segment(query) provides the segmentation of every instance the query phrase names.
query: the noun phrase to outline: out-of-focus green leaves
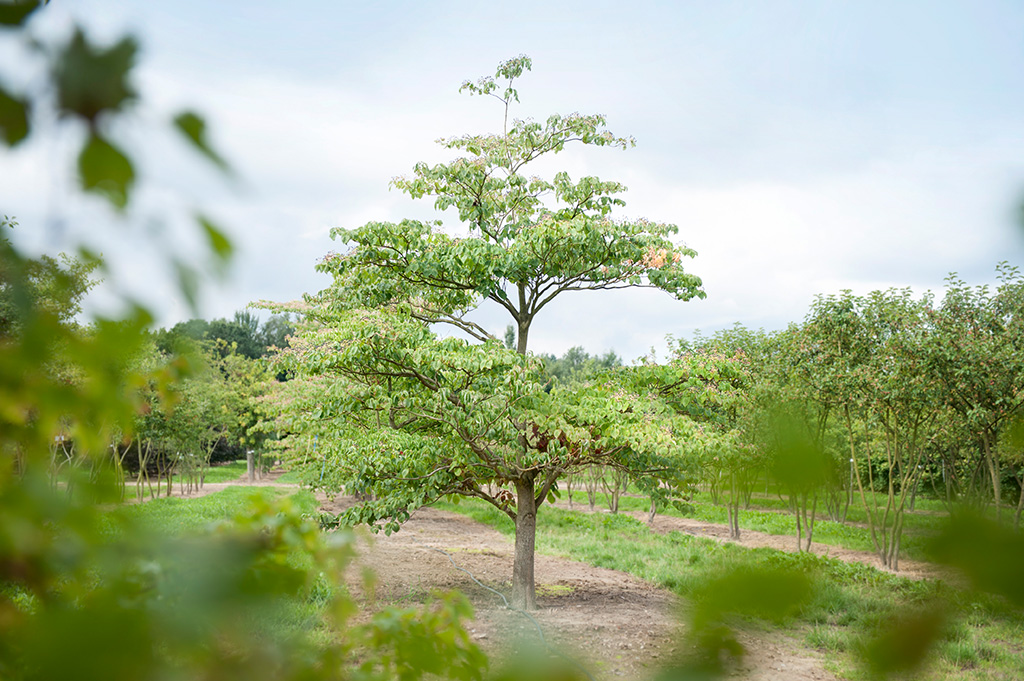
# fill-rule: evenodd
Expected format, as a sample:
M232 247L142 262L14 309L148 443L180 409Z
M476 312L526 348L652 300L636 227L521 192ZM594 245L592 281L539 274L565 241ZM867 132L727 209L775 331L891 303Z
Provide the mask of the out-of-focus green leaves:
M185 297L190 309L195 313L198 305L199 285L200 281L199 274L194 267L180 260L176 259L173 263L174 270L179 283L179 289Z
M766 443L771 454L770 459L772 477L786 488L796 490L814 490L821 486L826 479L830 469L829 459L824 450L809 431L805 421L795 416L790 409L777 409L771 414L769 431Z
M904 674L916 671L924 665L934 645L942 636L947 625L947 615L941 604L930 607L921 607L902 613L870 633L868 639L864 642L860 653L870 673L877 678L885 678L895 674Z
M792 569L759 569L739 569L709 583L694 596L695 605L692 619L696 628L700 628L723 622L730 616L736 615L754 617L777 623L783 622L794 615L813 595L813 587L810 578L804 573Z
M1012 451L1024 453L1024 414L1016 414L1009 422L1004 435L1004 441L1008 448Z
M221 265L225 264L230 260L234 250L232 243L223 230L209 219L202 215L198 215L196 218L204 233L211 251L214 254Z
M935 560L959 569L976 588L1003 596L1018 606L1024 606L1024 580L1021 576L1024 568L1024 535L992 520L967 512L952 516L937 537L932 540L930 549Z
M58 107L61 115L82 118L94 127L99 115L105 112L120 110L136 98L135 90L129 81L129 74L135 63L138 45L134 37L126 36L107 49L91 44L81 29L77 27L74 34L54 63L53 70L53 80L57 89Z
M27 101L16 97L10 94L0 86L0 137L8 147L13 147L26 138L29 132L29 105Z
M135 174L131 162L124 153L94 132L89 137L79 156L78 165L83 190L97 193L105 197L118 209L124 209L129 201L129 194L135 179Z
M16 27L22 25L34 11L45 3L41 0L4 0L0 5L0 26L11 26Z
M461 621L472 616L472 608L465 596L458 594L434 594L420 611L397 608L388 608L375 615L367 628L368 641L375 653L359 667L360 676L369 679L414 679L426 674L461 681L478 681L483 679L489 665L487 658L471 640Z
M659 681L680 680L716 679L729 674L732 668L743 658L745 651L730 626L738 618L756 618L779 624L786 622L810 601L814 593L814 587L809 575L797 570L782 568L759 568L741 567L707 583L692 594L691 623L687 635L688 646L684 653L658 677Z
M582 673L581 669L572 665L565 659L552 657L549 651L542 648L538 645L523 641L517 643L517 653L504 661L503 665L494 676L490 677L494 681L520 681L528 679L532 681L585 681L588 677Z
M207 140L205 120L193 111L185 111L178 114L173 120L175 126L192 144L195 148L212 162L223 170L228 170L228 166L224 158L214 151Z

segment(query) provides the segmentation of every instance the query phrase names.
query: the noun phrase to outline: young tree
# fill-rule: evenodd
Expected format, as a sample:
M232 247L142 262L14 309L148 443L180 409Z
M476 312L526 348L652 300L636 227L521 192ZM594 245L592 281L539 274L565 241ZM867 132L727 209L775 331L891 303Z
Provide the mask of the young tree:
M733 538L739 539L738 511L741 501L749 498L754 480L763 467L758 450L752 446L743 424L749 413L752 376L750 359L740 347L722 336L706 339L699 337L693 342L670 340L670 359L662 365L651 360L626 372L626 376L639 388L655 392L670 410L696 423L697 436L689 449L689 458L696 464L716 499L724 484L727 494L730 534ZM652 497L649 518L652 522L656 511L656 497ZM682 476L675 484L686 484L690 482Z
M933 328L926 347L928 352L927 367L938 379L942 387L943 400L981 445L981 457L988 470L997 519L1002 516L1002 469L997 445L1001 433L1024 406L1024 278L1018 268L1002 263L997 267L1000 283L993 293L985 286L971 287L954 275L949 276L947 293L938 309L929 310L929 320Z
M535 607L533 564L536 510L555 491L558 478L594 463L637 472L668 467L675 420L650 417L658 405L596 386L545 393L539 363L527 356L530 329L540 311L559 295L572 291L654 287L682 300L704 296L699 278L685 271L680 261L696 253L671 241L675 225L611 218L612 209L623 204L620 184L588 176L575 181L562 171L549 180L529 174L537 160L558 153L571 143L626 148L633 143L604 129L604 118L596 115L552 115L543 123L508 118L518 94L512 85L532 64L523 56L501 63L495 77L462 84L465 91L498 99L503 111L502 133L449 138L441 144L463 155L448 163L415 165L413 176L394 180L392 184L415 198L431 196L437 210L455 209L467 232L458 238L443 231L439 222L370 223L355 229L335 229L332 236L349 244L345 252L328 256L319 267L334 276L334 285L296 309L306 317L282 363L300 376L333 376L317 404L316 420L335 423L334 435L317 453L333 461L337 483L372 492L376 499L351 514L349 519L372 523L389 517L393 527L413 509L446 494L483 498L507 514L516 524L513 594L520 606ZM506 309L516 326L516 352L504 349L498 337L465 316L486 299ZM434 336L429 324L453 325L480 343ZM514 491L489 494L490 483L510 486ZM295 423L293 431L314 426Z

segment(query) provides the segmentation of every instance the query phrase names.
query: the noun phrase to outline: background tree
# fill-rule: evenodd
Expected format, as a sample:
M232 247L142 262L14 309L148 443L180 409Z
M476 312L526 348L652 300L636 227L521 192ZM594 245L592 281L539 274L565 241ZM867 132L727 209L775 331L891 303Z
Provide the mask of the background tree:
M153 334L158 347L167 354L175 353L183 339L207 342L218 349L222 356L236 353L251 359L265 357L271 349L285 346L287 337L294 329L288 315L272 315L261 324L258 317L249 311L237 311L231 320L220 318L214 320L194 319L178 323L169 329L161 329Z
M602 389L542 391L538 362L526 357L530 329L541 309L565 292L646 286L661 289L681 300L704 296L699 279L683 270L681 260L695 253L672 242L676 226L642 220L613 220L610 214L625 187L590 176L574 181L562 171L549 180L528 174L534 161L561 151L570 143L625 148L633 142L605 130L602 116L552 115L543 123L508 118L511 105L519 99L513 83L532 63L521 56L500 64L495 77L462 84L465 91L498 99L503 113L502 133L449 138L441 144L464 155L446 164L417 164L411 177L395 179L392 184L415 198L431 196L438 211L453 208L468 232L462 237L449 236L437 222L370 223L355 229L334 229L331 235L349 244L346 251L326 257L319 267L334 276L334 285L308 301L304 322L283 364L298 375L323 375L334 379L317 412L330 421L343 410L349 413L351 426L343 426L320 449L349 486L372 491L377 500L350 514L351 521L403 520L413 508L445 494L480 497L506 513L516 524L513 595L520 605L535 607L533 560L537 508L555 491L557 480L571 470L595 463L637 471L668 467L673 423L646 421L640 416L654 407ZM496 336L465 316L485 299L506 309L516 325L516 354L503 349ZM451 324L481 343L435 338L428 324ZM492 482L514 490L495 496L486 492Z
M953 274L949 279L947 292L939 309L929 309L929 320L935 331L929 337L926 370L936 375L943 388L944 403L955 413L968 432L973 434L980 445L980 458L989 473L990 487L997 518L1001 518L1004 472L997 445L1001 433L1024 405L1024 279L1017 268L1003 263L997 268L1000 284L993 293L985 286L971 287Z
M592 380L603 372L622 367L622 361L614 351L609 351L603 355L591 355L581 346L574 346L568 350L560 357L550 354L541 355L545 365L545 370L553 380L561 384L569 384Z
M56 258L46 255L20 262L9 257L0 260L0 339L8 338L18 333L23 326L27 315L49 315L61 324L71 324L80 312L82 299L97 283L93 276L100 262L61 253ZM12 252L8 229L12 231L17 227L16 221L6 216L0 216L0 249L7 253Z
M725 490L731 536L739 538L738 513L741 500L748 500L753 484L763 468L759 450L752 445L749 432L745 432L745 420L749 418L753 376L749 356L724 333L709 339L697 336L693 342L669 340L670 359L660 365L651 356L642 364L624 372L636 390L653 392L676 414L693 422L696 436L685 447L686 459L679 467L691 474L678 476L672 483L678 487L691 486L698 481L704 481L716 502L720 491ZM657 506L657 496L652 496L649 518L653 519Z

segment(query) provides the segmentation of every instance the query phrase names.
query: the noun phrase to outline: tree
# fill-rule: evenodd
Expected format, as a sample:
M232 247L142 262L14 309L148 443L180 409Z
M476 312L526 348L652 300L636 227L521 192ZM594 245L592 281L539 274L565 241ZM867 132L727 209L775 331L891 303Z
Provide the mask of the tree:
M295 329L291 319L289 315L272 315L264 322L260 331L260 339L263 346L263 354L265 355L275 349L287 347L287 337L293 333Z
M680 261L696 253L671 241L678 228L671 224L611 219L624 186L589 176L574 182L564 171L547 180L527 174L537 160L558 153L571 143L626 148L633 143L604 129L604 118L596 115L552 115L543 123L508 118L518 95L513 84L532 64L524 55L499 65L495 77L464 83L462 90L499 100L503 114L502 133L448 138L442 145L463 155L446 164L416 164L412 176L392 181L412 198L432 197L437 210L454 209L466 230L462 236L449 236L438 221L372 222L355 229L335 229L331 234L347 244L345 252L327 256L318 267L334 276L334 284L299 307L269 306L304 314L304 322L280 362L299 376L325 376L312 424L308 413L290 411L292 433L331 424L317 454L334 469L333 484L371 492L375 499L349 514L349 520L374 523L386 519L391 530L415 508L447 494L480 498L500 509L516 524L513 595L520 606L535 608L534 545L537 508L555 492L560 476L595 463L635 472L656 472L672 465L673 429L687 429L679 420L652 418L659 405L635 395L617 394L602 385L545 393L539 363L527 355L530 328L538 315L556 296L572 291L649 287L660 289L681 300L704 296L699 278L684 271ZM486 299L505 309L516 325L516 353L504 349L498 337L465 316ZM457 327L479 343L435 336L428 325L442 323ZM511 488L491 495L491 484Z
M183 339L209 342L220 351L222 356L234 353L240 354L250 359L265 357L271 349L285 347L287 337L294 329L288 315L272 315L261 325L257 316L248 311L236 311L232 320L220 318L211 322L203 319L193 319L175 324L171 329L161 329L153 334L159 349L169 355L177 352Z
M623 366L621 360L613 350L602 356L593 356L586 352L582 346L574 346L568 350L559 358L552 354L541 355L545 365L545 370L551 379L561 384L569 384L592 380L601 373ZM511 347L508 343L506 338L506 347Z
M751 445L749 433L744 432L744 420L749 418L752 375L750 360L742 348L723 335L708 339L697 337L693 343L670 339L670 359L662 365L652 359L626 372L627 379L642 390L654 391L673 412L694 422L697 434L687 448L691 467L698 467L716 502L722 485L726 486L728 516L731 536L737 540L740 535L738 515L740 500L749 498L754 480L762 468L758 449ZM649 517L653 521L657 508L653 496ZM693 484L682 477L676 484Z
M1002 500L1002 473L997 445L1001 432L1024 407L1024 280L1018 268L1002 263L997 268L1000 284L993 294L986 286L971 287L954 275L947 278L948 290L939 309L929 309L929 319L935 331L929 336L927 369L936 376L943 387L943 400L981 444L981 457L988 470L997 519L1001 518Z
M470 233L465 238L449 237L438 222L407 220L397 223L372 222L354 230L334 229L331 236L356 246L350 252L326 259L321 268L341 278L356 270L363 276L357 291L347 292L371 307L402 299L412 304L412 316L428 323L450 323L480 341L495 337L485 329L464 317L485 298L506 309L516 324L518 353L526 354L531 325L539 312L557 296L568 291L615 289L645 286L664 290L681 300L705 296L699 278L684 271L680 261L696 253L669 240L678 227L644 220L614 221L610 211L626 204L617 195L626 190L621 184L587 176L574 183L566 172L558 172L551 181L527 174L527 166L548 155L556 154L572 143L626 148L634 143L603 128L606 120L600 115L551 115L544 124L529 120L509 120L510 106L519 99L513 82L532 66L529 58L522 56L500 64L495 77L506 81L502 90L493 77L464 83L461 90L496 98L504 108L502 134L470 135L440 140L445 148L466 153L452 162L433 166L417 164L411 177L396 178L392 184L414 198L432 196L437 210L455 209Z
M81 311L81 300L97 283L92 276L99 265L98 261L92 261L62 253L55 258L45 255L19 262L10 256L5 256L0 262L0 339L8 338L19 332L28 315L49 315L61 324L70 324ZM18 223L7 216L0 216L0 249L5 253L14 253L6 230L13 230Z
M205 338L215 343L219 348L222 355L237 353L249 358L254 359L263 355L265 350L260 331L258 317L247 311L240 311L235 313L233 320L217 319L211 322L206 332Z

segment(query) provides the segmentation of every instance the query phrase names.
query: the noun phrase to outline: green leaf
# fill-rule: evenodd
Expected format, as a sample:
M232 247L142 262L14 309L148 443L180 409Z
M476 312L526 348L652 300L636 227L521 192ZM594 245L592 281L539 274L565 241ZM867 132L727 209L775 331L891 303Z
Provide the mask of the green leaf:
M192 143L195 148L223 171L227 171L229 167L225 160L210 147L206 137L206 124L203 118L191 111L185 111L178 114L173 120L175 127Z
M138 45L133 37L125 37L108 49L98 48L89 43L81 29L76 29L72 38L55 62L54 79L57 89L59 109L63 115L81 117L92 124L103 111L115 111L136 98L136 92L128 81L129 74L134 65Z
M227 263L233 254L234 248L226 234L211 221L203 215L197 215L196 219L204 232L210 249L221 263Z
M194 268L176 259L173 265L178 279L179 289L184 296L193 314L197 314L198 310L199 275Z
M15 2L0 2L0 26L21 26L33 12L39 8L43 3L39 0L29 0L19 1L15 0Z
M79 172L83 190L99 193L109 200L115 207L122 209L127 205L130 190L135 180L134 170L130 161L123 153L96 133L92 133L80 154L78 160Z
M27 102L11 95L0 87L0 136L8 146L13 147L27 137L29 131L28 114L29 106Z

